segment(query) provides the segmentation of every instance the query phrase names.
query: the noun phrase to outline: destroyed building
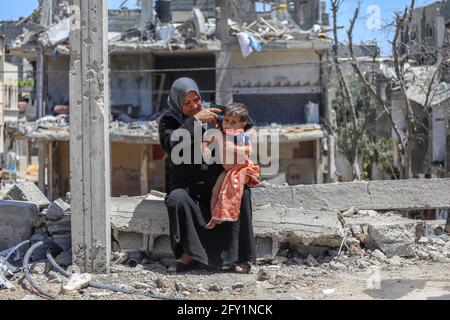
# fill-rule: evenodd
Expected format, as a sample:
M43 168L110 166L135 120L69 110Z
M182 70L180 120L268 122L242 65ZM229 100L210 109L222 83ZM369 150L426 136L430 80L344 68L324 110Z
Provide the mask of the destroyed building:
M442 80L437 82L439 69L436 65L418 65L406 63L404 71L406 94L409 99L415 115L417 124L417 133L412 152L412 174L417 177L424 177L429 174L438 177L447 177L450 170L448 165L449 161L450 134L449 130L450 90L449 84ZM406 125L403 110L406 110L406 102L401 90L392 58L379 56L380 51L376 44L368 44L354 45L354 52L360 68L375 84L377 91L392 109L393 119L401 132L405 132ZM374 116L369 125L371 131L376 133L377 137L391 138L394 142L397 138L390 125L381 116ZM342 44L339 48L339 59L345 77L350 79L355 70L351 65L352 59L348 47ZM339 173L343 176L345 181L351 181L353 177L351 166L343 154L338 150L336 154L336 166ZM391 179L391 172L378 163L372 163L369 175L372 180L380 180ZM332 101L336 95L337 79L332 78L334 89L329 93ZM397 148L392 147L394 165L399 160Z
M258 127L279 128L282 132L280 150L280 175L265 178L276 184L301 184L322 183L324 174L322 144L327 135L320 124L320 119L327 116L326 103L328 89L324 55L331 45L322 29L327 17L319 1L310 1L293 8L314 11L314 15L295 15L297 20L310 27L306 31L297 24L283 1L269 12L256 13L254 1L242 1L239 10L231 6L224 40L219 31L220 18L216 18L214 1L206 1L196 9L194 1L170 1L155 11L150 9L152 1L141 1L142 9L109 10L110 83L112 120L111 128L112 178L112 192L114 196L146 194L151 189L164 191L166 183L164 153L159 145L156 120L165 108L169 89L174 80L182 76L192 77L198 82L204 100L225 104L234 100L245 103ZM51 2L60 9L50 22L45 12L49 10L45 1L25 22L33 21L43 27L38 31L28 31L19 36L11 47L15 55L28 58L36 63L36 92L39 120L35 122L10 124L9 134L15 138L38 142L40 165L39 184L51 199L63 195L69 189L69 135L68 131L69 95L69 24L67 9L62 1ZM260 44L254 49L241 43L236 39L251 37Z
M401 49L402 53L408 52L419 64L431 64L435 63L443 58L443 48L445 44L445 38L449 36L448 28L446 32L446 26L450 21L450 1L448 0L434 2L414 9L408 34L405 29L402 33L402 42Z
M17 121L19 111L18 108L18 67L6 61L5 46L5 38L0 33L0 153L3 154L7 152L9 148L6 140L4 125L6 121Z

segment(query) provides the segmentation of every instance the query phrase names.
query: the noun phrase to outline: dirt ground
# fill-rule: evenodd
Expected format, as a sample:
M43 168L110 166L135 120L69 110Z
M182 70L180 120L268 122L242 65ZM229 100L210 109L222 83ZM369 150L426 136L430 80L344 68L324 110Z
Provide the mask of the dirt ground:
M198 300L336 300L388 299L450 300L450 259L440 262L425 261L417 259L402 259L400 264L378 263L367 268L361 268L356 265L351 264L342 270L333 270L329 264L323 264L317 267L293 264L290 260L280 258L270 264L254 266L250 274L244 275L229 273L215 273L199 270L184 274L173 275L166 272L166 266L160 262L154 261L132 268L122 265L114 265L110 275L93 276L94 282L135 290L140 294L129 295L88 288L66 295L59 294L63 278L52 270L44 276L45 263L38 263L31 274L38 284L62 300L154 300L141 294L159 294L175 298ZM28 290L29 284L23 280L23 273L19 273L13 281L15 288L8 290L0 290L0 300L28 300L41 299Z

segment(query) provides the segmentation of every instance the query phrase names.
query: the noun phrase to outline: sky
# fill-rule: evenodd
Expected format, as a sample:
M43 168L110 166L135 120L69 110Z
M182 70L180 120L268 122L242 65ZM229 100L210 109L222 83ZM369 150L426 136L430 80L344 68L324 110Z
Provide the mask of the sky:
M356 43L376 40L381 47L383 55L390 55L390 49L389 39L392 39L393 31L385 27L391 21L396 11L402 11L406 5L409 5L411 0L363 0L360 15L354 33L354 42ZM38 0L0 0L0 20L13 19L29 15L37 6ZM340 41L345 42L347 38L345 30L349 27L349 21L352 17L358 0L345 0L340 11L338 25L346 27L340 33ZM118 8L124 0L108 0L110 8ZM434 2L434 0L416 0L416 7ZM126 6L131 8L136 6L136 0L128 0ZM329 10L329 0L327 0L327 10Z

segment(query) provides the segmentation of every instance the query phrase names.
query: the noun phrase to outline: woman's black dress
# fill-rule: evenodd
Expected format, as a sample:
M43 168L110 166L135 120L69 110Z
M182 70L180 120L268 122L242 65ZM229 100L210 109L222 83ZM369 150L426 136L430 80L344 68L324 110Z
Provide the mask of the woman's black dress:
M210 230L204 228L211 219L210 204L212 190L220 173L224 170L222 166L217 164L211 165L182 164L177 166L170 160L170 172L169 193L166 199L166 205L168 209L172 249L177 260L184 252L197 261L214 268L219 268L223 266L223 253L225 253L226 259L231 265L246 262L254 262L256 258L255 242L252 221L251 192L249 188L245 188L241 206L240 219L236 222L229 222L223 223ZM177 143L171 141L172 131L181 128L188 130L193 137L194 131L194 123L198 121L190 117L181 126L178 121L169 115L164 115L160 121L159 131L161 144L170 157L173 148ZM191 144L192 153L200 151L200 145Z

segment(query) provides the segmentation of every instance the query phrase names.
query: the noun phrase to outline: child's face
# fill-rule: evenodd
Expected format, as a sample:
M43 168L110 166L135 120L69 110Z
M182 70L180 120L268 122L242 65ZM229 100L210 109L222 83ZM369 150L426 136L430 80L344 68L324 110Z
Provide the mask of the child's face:
M233 130L244 129L246 125L247 124L243 121L241 121L240 117L232 114L225 114L223 118L223 122L222 126L224 131L229 130Z

